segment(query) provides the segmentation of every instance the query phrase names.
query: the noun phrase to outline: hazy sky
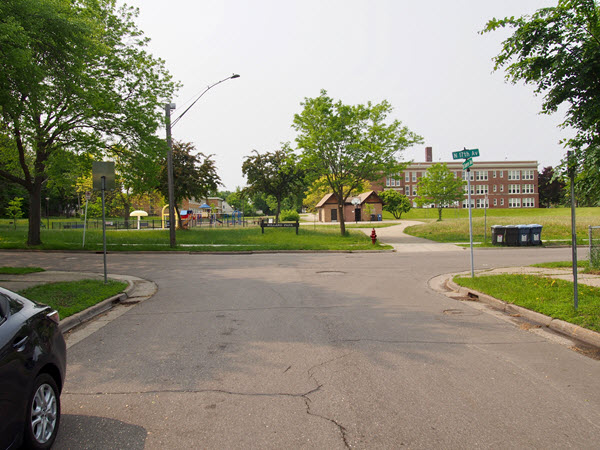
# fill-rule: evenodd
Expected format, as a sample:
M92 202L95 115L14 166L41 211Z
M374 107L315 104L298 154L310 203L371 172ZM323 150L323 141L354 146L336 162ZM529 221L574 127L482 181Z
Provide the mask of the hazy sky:
M413 131L424 137L425 143L405 151L401 159L424 161L424 146L433 146L434 161L450 161L452 152L465 148L480 148L480 161L515 160L537 160L540 168L559 163L564 151L558 142L569 134L557 127L563 117L539 115L541 99L534 96L532 86L506 84L503 72L492 73L493 60L508 32L478 35L489 18L529 14L542 7L556 5L556 0L431 0L427 2L398 0L234 0L222 1L184 0L128 0L128 4L140 8L139 26L151 40L150 52L165 60L169 70L184 86L173 101L178 105L173 117L181 113L189 102L209 85L237 72L241 78L226 81L207 92L173 129L173 139L193 142L199 151L214 155L225 189L246 185L241 170L243 158L255 149L260 152L277 150L281 141L294 141L295 133L291 126L294 114L301 111L300 103L306 97L316 97L323 88L335 99L351 104L388 100L394 108L391 119L399 119Z

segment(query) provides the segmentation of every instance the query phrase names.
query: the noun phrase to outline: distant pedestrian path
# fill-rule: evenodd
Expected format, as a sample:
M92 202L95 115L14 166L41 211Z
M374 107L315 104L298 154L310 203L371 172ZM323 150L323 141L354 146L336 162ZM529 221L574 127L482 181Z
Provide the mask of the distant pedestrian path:
M405 228L413 225L417 225L423 223L418 221L401 221L398 225L382 228L376 228L377 237L381 243L392 245L397 252L431 252L440 251L447 252L452 251L461 252L466 249L453 244L443 243L439 243L429 240L408 235L404 233ZM365 234L370 235L372 229L364 228L362 230Z

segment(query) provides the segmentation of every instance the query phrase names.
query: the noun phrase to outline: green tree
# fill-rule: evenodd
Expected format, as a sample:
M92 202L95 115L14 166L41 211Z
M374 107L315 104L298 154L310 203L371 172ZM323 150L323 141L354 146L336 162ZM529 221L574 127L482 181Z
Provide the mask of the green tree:
M424 176L419 180L417 190L417 202L420 206L426 203L434 203L438 210L438 221L442 221L442 214L443 208L451 205L455 202L460 201L464 198L464 188L466 181L458 178L448 169L445 163L433 164L426 172Z
M238 186L235 191L229 194L225 199L229 205L233 207L236 211L242 211L246 215L254 215L255 209L249 201L248 193L242 189Z
M580 195L586 198L600 198L600 173L598 169L600 162L600 109L597 104L600 94L600 16L596 0L559 0L557 6L540 9L531 16L516 18L493 19L488 22L483 33L507 27L514 29L513 34L503 42L502 50L495 59L495 70L504 69L508 80L514 83L521 81L535 86L535 93L543 95L542 113L550 114L560 110L566 112L563 127L572 127L576 132L576 136L565 143L574 150L578 162L580 176L578 180ZM566 164L562 163L562 171L566 173Z
M278 222L281 209L282 200L291 194L304 191L304 172L300 167L298 159L291 149L288 144L283 144L282 149L272 152L266 152L262 154L255 150L253 155L247 156L244 161L242 167L243 174L247 177L248 184L247 191L254 193L262 193L273 197L275 201L275 221Z
M400 219L402 214L410 211L412 205L408 197L395 190L391 189L392 190L385 190L377 194L383 202L383 210L387 211L391 213L395 219Z
M250 196L250 201L253 206L255 211L262 211L262 215L270 215L274 212L270 208L268 199L268 195L261 193L248 193Z
M558 173L555 173L553 167L549 166L544 168L538 175L538 181L539 203L540 207L544 207L548 208L554 205L559 205L563 203L564 199L566 184L561 178Z
M14 229L16 230L17 220L23 216L22 207L23 202L23 198L16 197L10 201L7 208L7 212L9 217L13 218Z
M338 214L341 234L345 236L345 220L343 214L344 205L348 197L364 182L379 179L387 174L401 171L405 167L397 159L399 152L413 144L422 142L422 138L411 131L396 119L389 124L385 121L393 109L386 100L374 105L370 102L365 105L346 105L327 96L327 92L323 89L319 97L304 99L302 112L294 117L293 126L298 133L296 140L302 152L302 159L308 173L315 179L324 178L337 199L338 205Z
M179 205L183 199L200 198L208 196L208 193L216 190L221 183L220 177L217 173L215 163L211 155L206 156L202 153L196 151L194 144L175 141L173 143L173 172L175 208L180 226L181 220ZM160 175L160 192L166 198L168 198L167 168L167 163L165 158Z
M4 129L11 139L12 159L0 161L0 176L24 187L30 197L28 245L40 244L40 211L42 186L49 178L48 167L57 151L104 153L116 144L142 153L157 146L156 130L163 120L161 102L172 96L175 86L162 61L154 58L146 50L148 41L134 23L138 10L125 6L118 8L116 0L3 0L0 5L0 105Z

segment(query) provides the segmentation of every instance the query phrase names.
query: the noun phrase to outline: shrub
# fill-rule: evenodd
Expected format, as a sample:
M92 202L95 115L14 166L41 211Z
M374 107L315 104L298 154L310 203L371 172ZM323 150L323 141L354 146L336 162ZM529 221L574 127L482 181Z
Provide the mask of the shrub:
M282 210L280 214L280 220L283 221L299 221L300 217L299 213L297 211L293 210Z

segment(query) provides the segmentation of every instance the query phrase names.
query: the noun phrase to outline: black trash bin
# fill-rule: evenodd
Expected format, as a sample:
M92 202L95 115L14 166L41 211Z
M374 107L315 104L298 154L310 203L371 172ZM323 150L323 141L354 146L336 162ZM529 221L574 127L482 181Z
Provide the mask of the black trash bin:
M370 221L377 221L377 215L375 214L371 214L370 217Z
M541 238L541 234L543 226L538 224L529 224L529 230L530 236L529 238L531 245L541 245L542 243Z
M525 246L530 245L530 225L517 225L518 233L518 245L521 246Z
M519 229L516 227L518 226L510 225L509 226L505 226L505 244L509 246L514 246L518 245L519 235Z
M505 227L500 225L495 225L491 227L492 237L492 244L495 245L504 245L505 243Z

